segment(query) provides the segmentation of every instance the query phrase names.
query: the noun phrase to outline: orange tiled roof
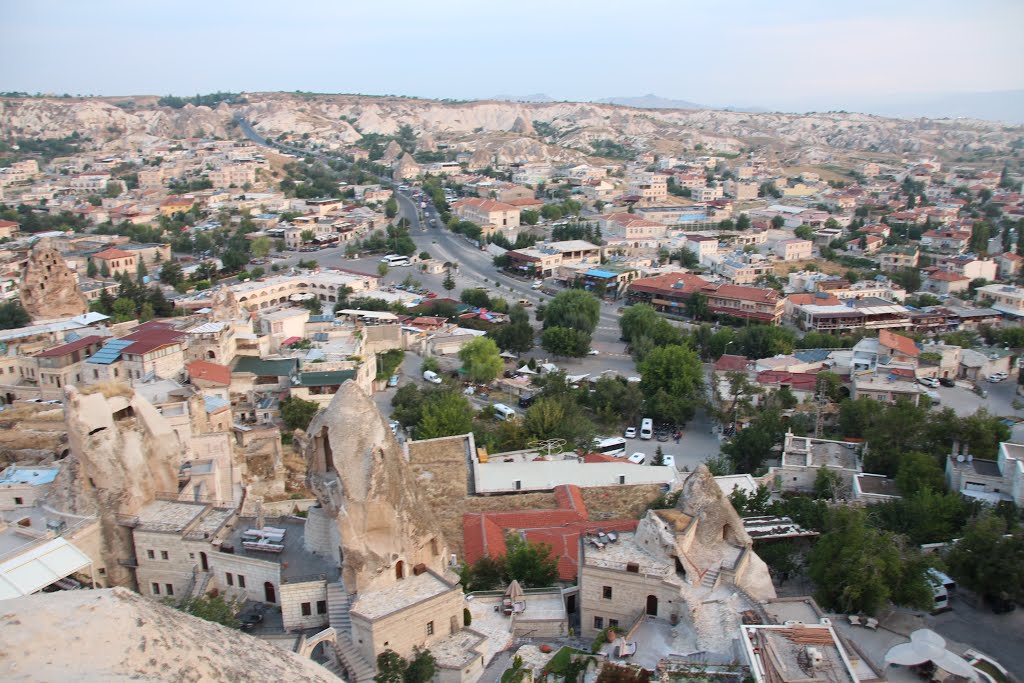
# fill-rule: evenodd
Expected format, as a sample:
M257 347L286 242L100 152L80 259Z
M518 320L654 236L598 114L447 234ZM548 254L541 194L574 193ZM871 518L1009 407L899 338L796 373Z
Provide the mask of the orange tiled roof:
M879 344L884 347L893 349L904 355L915 357L919 356L920 351L912 339L892 332L888 330L880 330L879 335Z

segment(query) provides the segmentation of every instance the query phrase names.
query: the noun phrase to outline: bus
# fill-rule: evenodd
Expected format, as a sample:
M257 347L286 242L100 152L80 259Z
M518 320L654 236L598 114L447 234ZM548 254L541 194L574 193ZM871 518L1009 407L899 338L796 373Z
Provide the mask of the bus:
M408 256L394 255L387 255L379 261L390 267L410 266L411 262Z
M603 438L594 439L593 445L591 449L592 452L617 457L622 457L626 451L626 442L624 438L620 437Z
M643 418L641 425L640 434L640 438L644 440L650 440L653 436L653 422L651 418Z

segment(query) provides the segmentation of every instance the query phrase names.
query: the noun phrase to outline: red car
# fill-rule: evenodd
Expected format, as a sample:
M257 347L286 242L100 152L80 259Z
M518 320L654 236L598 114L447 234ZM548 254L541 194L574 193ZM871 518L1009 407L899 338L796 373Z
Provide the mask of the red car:
M427 298L435 298L439 295L433 292L429 292L426 294Z

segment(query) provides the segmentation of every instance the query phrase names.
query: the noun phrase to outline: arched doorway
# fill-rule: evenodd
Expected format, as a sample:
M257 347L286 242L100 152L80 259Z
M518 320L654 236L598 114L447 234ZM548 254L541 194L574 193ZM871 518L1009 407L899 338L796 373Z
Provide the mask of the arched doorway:
M206 552L200 552L201 569L204 573L209 571L208 558Z
M722 535L722 539L728 543L736 543L737 541L736 535L730 524L723 525Z
M317 453L322 459L324 472L331 472L335 471L333 460L333 455L329 439L329 434L328 427L324 426L314 440Z
M268 581L264 583L265 597L265 602L269 603L276 604L276 592L273 583Z
M395 566L395 571L396 579L400 580L404 578L404 562L400 559Z
M653 595L648 595L646 601L646 614L649 616L657 616L658 612L658 600L657 596Z

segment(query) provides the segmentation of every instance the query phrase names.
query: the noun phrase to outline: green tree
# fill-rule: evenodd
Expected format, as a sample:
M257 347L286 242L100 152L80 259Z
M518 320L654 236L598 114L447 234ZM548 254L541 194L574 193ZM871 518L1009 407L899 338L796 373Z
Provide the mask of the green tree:
M661 318L652 306L642 303L629 306L622 314L619 320L621 335L625 341L630 342L654 328Z
M590 445L594 435L594 426L584 414L578 402L568 397L557 397L544 394L526 410L523 425L527 439L537 441L552 439L564 439L569 446L582 448Z
M148 274L148 270L143 260L142 261L141 257L137 263L136 274L136 280L141 283L145 280L144 279Z
M118 181L110 181L106 184L104 196L108 198L115 198L121 195L122 189L122 184Z
M433 680L437 671L436 659L428 649L423 649L418 646L414 646L413 651L413 656L404 672L403 679L403 683L431 683Z
M468 380L475 383L486 384L494 380L503 369L503 364L497 344L491 339L487 337L476 337L464 345L458 353Z
M113 314L116 321L121 322L132 320L136 318L136 306L134 301L128 298L121 298L115 299L113 307Z
M506 538L507 552L504 559L505 575L509 581L516 580L525 588L541 588L554 585L558 578L558 566L557 559L552 556L551 546L546 544L530 542L523 539L517 534L511 534Z
M736 222L736 230L741 231L746 231L751 229L751 221L749 217L746 213L741 213Z
M503 558L494 558L485 555L471 565L464 564L460 571L460 580L465 592L470 592L492 590L499 588L502 584L504 572L504 565Z
M169 261L161 265L159 278L161 283L173 287L179 284L183 279L182 269L180 264L175 261Z
M521 210L520 221L526 225L536 225L538 222L540 217L540 213L536 211L528 209Z
M393 218L397 215L398 211L398 205L397 201L394 196L389 197L385 203L385 216L389 219Z
M829 512L827 532L820 537L808 556L809 574L815 585L814 597L826 609L837 612L876 614L890 603L923 609L932 604L932 591L926 576L927 566L915 549L905 547L899 537L868 526L864 510L837 506Z
M489 333L502 351L511 353L522 354L533 348L534 342L534 328L530 325L528 315L521 306L516 306L511 309L509 324L495 328Z
M425 402L422 411L422 415L416 431L416 438L421 439L428 439L469 433L472 429L473 410L463 394L450 391L442 391L431 394Z
M813 227L806 225L801 225L794 229L794 234L796 238L807 240L813 240Z
M648 412L652 417L678 425L685 424L691 417L703 398L703 368L697 354L690 348L678 344L653 349L639 366L641 377L640 387L645 396Z
M936 457L923 453L914 451L903 454L900 458L895 478L896 483L901 493L905 496L909 496L923 489L929 489L936 492L942 492L945 488L945 479L943 470L938 463Z
M102 259L100 267L100 275L104 278L110 278L110 272L109 265L106 259Z
M455 288L456 284L450 269L446 269L444 278L442 284L442 286L446 291L451 292Z
M588 336L596 329L600 314L600 302L595 296L583 290L571 289L558 293L547 305L544 312L544 328L557 327L572 328L576 330L586 332Z
M300 239L303 244L306 244L314 240L315 234L313 230L309 229L305 229L300 232Z
M388 274L389 268L387 264L383 262L379 262L377 267L377 271L379 276L383 278Z
M282 419L289 430L301 429L303 430L307 429L311 421L319 410L319 404L296 397L289 396L280 402L280 410Z
M586 356L590 348L591 338L590 334L582 330L565 327L547 326L547 317L545 313L545 327L541 336L541 344L544 349L555 356L576 357Z
M842 481L838 473L826 467L822 467L818 469L813 486L815 499L838 500L843 496L843 488Z
M410 383L398 388L391 400L393 408L392 418L406 427L417 425L422 417L422 411L425 399L424 394L417 385Z
M87 265L87 269L86 273L88 277L92 278L96 278L99 273L99 271L94 260L89 259Z
M29 325L32 320L19 301L7 301L0 304L0 329L15 329Z
M375 683L404 683L404 673L407 667L406 661L399 655L391 649L387 649L378 655L377 660L377 669L378 673L374 676Z
M229 628L237 629L240 625L237 615L239 606L233 602L228 602L222 595L208 595L186 599L177 609L207 621L220 624Z
M250 251L253 256L257 258L266 258L269 254L272 247L272 243L270 238L266 236L260 236L253 240L251 244Z
M1007 525L1005 520L992 512L987 512L969 521L961 539L952 546L946 558L951 575L966 587L984 596L1003 596L1018 600L1024 598L1024 536L1019 530L1007 537Z

